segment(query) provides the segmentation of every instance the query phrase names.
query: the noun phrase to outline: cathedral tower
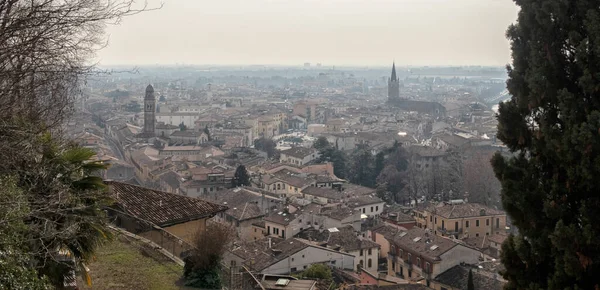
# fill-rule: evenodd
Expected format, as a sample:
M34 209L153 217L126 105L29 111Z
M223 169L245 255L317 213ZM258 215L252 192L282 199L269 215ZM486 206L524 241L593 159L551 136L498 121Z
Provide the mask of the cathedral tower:
M155 132L155 123L156 101L154 91L152 85L148 85L145 92L144 105L144 127L143 132L145 136L150 137L154 136Z
M388 100L395 100L399 99L400 95L400 87L399 80L396 74L395 63L395 61L393 64L391 78L389 78L388 83Z

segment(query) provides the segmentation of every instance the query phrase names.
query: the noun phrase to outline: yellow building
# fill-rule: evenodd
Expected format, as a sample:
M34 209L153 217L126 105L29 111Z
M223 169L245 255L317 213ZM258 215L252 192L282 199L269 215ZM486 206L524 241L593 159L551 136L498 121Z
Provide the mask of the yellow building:
M467 237L472 237L487 236L506 232L506 213L480 204L459 202L454 204L445 204L442 206L432 206L414 210L415 217L418 227L425 229L430 229L434 234L442 236L454 236L460 239Z

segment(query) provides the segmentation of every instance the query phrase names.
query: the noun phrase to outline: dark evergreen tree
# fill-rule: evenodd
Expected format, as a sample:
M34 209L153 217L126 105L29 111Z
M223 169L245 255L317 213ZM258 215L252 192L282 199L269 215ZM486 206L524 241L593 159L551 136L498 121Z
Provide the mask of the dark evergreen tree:
M509 159L497 154L491 159L495 172L502 185L502 204L519 234L508 237L502 248L502 261L506 269L503 275L508 281L505 289L600 289L600 238L600 184L597 179L600 174L600 12L597 1L519 0L520 9L517 23L508 29L507 35L511 42L513 62L508 68L507 88L512 97L508 102L499 104L498 137L514 154Z
M271 139L263 137L260 138L254 141L254 143L255 149L266 152L269 158L272 158L276 157L277 153L278 153L276 147L277 144Z
M373 156L369 150L364 148L362 149L357 149L352 156L352 163L349 174L349 178L352 183L358 184L364 186L371 187L375 187L375 182L376 184L374 173L374 160Z
M244 165L239 165L236 170L234 176L232 180L232 185L233 187L244 186L249 186L250 184L250 177Z
M313 147L314 148L320 151L328 147L330 147L330 143L328 142L327 138L323 137L320 137L314 142Z
M208 126L205 126L204 130L203 131L207 136L207 138L209 142L214 140L213 139L212 137L209 129Z
M180 131L184 131L188 128L187 127L183 122L179 124Z
M383 152L378 152L375 157L374 174L375 176L379 176L380 172L381 173L385 166L385 153Z
M475 290L475 286L474 286L472 270L471 269L469 270L467 286L467 290Z

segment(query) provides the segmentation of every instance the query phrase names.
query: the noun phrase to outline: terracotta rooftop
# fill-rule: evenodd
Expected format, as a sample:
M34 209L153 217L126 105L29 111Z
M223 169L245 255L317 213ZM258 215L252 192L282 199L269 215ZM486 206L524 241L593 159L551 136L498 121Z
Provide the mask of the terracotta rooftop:
M282 151L281 154L283 154L302 159L310 155L318 153L317 152L317 150L313 148L297 147L295 147L290 149Z
M376 192L376 189L371 188L358 185L354 184L344 184L343 186L343 190L344 194L349 195L368 195L372 194Z
M265 222L266 221L282 225L289 225L291 221L292 221L298 217L294 214L291 214L283 212L273 212L265 218Z
M352 208L368 205L382 203L384 203L384 201L378 197L374 196L356 196L348 199L348 206Z
M473 203L466 203L462 204L457 204L453 205L449 204L433 208L434 213L445 218L458 218L473 217L484 216L501 215L505 215L505 212L491 208L481 204Z
M329 188L323 187L310 186L301 191L304 194L308 194L313 196L325 198L330 199L342 199L344 195L340 191Z
M185 196L179 195L114 181L107 181L106 183L110 189L110 193L122 209L133 216L145 220L162 227L169 226L199 219L211 217L220 212L227 210L227 207L206 201Z
M338 246L340 246L343 251L354 251L362 249L379 248L380 245L372 241L358 236L357 233L352 226L345 226L347 227L337 228L337 231L330 232L328 229L321 232L318 230L313 228L309 228L299 233L297 237L312 240L321 243L327 243L327 246L331 248Z
M452 289L456 289L467 290L469 269L472 269L473 281L476 290L477 289L502 290L505 283L499 280L493 279L493 274L489 278L490 274L486 275L480 272L477 268L473 268L466 266L457 265L440 274L433 280L444 285L452 287Z
M431 258L433 260L440 260L440 256L457 245L458 244L449 239L443 238L421 228L413 228L409 230L399 232L391 238L386 237L388 240L402 249Z

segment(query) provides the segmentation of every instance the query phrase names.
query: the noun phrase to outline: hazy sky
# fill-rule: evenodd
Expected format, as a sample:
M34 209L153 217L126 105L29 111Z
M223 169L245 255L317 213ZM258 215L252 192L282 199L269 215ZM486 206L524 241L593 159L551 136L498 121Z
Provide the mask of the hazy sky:
M318 63L325 65L364 65L371 66L388 65L395 59L399 65L504 65L510 62L509 44L504 35L508 25L515 21L518 10L512 0L163 0L164 8L147 12L127 18L119 25L108 27L109 46L99 52L98 59L103 65L127 64L301 64L305 62ZM151 6L160 4L159 0L148 0Z

